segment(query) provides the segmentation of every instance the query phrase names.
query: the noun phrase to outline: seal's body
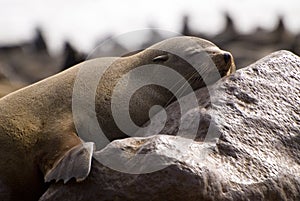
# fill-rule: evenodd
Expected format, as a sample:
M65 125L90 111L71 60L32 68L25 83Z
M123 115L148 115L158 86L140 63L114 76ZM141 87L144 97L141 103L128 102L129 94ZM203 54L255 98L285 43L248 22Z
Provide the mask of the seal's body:
M49 181L53 179L63 179L66 181L73 177L79 179L83 179L88 175L92 151L92 147L86 148L76 134L72 120L71 106L72 86L76 69L74 69L42 81L13 93L0 99L0 186L9 186L4 188L9 190L10 200L37 200L45 187L44 180ZM77 155L76 161L72 161L73 169L68 169L62 158L72 156L71 152L75 153L78 149L82 149L82 153ZM76 166L77 160L81 160L80 164ZM66 168L65 173L59 168ZM59 171L53 175L55 169ZM76 169L79 165L81 167Z
M94 66L102 68L104 63L113 58L100 58L84 62L58 74L5 96L0 101L0 200L37 200L46 187L44 181L61 180L67 181L72 178L83 180L89 174L93 144L83 142L77 135L72 114L72 100L73 88L77 73L81 67ZM186 40L195 40L211 58L218 70L210 70L208 66L204 66L203 74L208 75L219 72L221 76L229 74L235 70L232 56L227 52L222 51L213 44L202 39L191 37L179 37L174 40L167 40L159 43L159 48L163 44L167 44L166 50L158 50L155 45L150 48L131 56L116 59L107 70L98 85L95 100L95 108L99 122L109 140L125 137L115 124L111 115L110 102L113 89L120 77L131 70L146 64L156 64L167 65L180 73L189 80L194 89L203 87L206 83L197 76L193 79L195 69L181 57L166 51L169 47L168 44L174 44L175 40L182 43ZM172 99L173 95L167 91L156 86L150 86L134 95L130 110L131 116L136 118L137 124L141 125L149 119L148 112L143 112L142 107L147 109L156 104L165 105ZM201 59L196 62L201 63ZM196 53L191 51L193 55Z

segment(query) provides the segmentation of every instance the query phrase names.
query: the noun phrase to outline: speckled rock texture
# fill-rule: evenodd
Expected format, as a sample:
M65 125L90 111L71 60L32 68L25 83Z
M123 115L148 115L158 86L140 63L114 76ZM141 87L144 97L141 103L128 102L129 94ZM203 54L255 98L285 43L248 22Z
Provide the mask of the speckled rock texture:
M188 139L184 137L175 136L179 125L181 116L178 109L179 105L175 103L167 108L167 113L170 114L166 126L160 133L169 135L161 135L139 138L129 138L112 142L104 149L95 153L95 158L107 159L107 162L118 161L125 170L136 155L143 154L142 160L133 162L138 166L140 171L146 170L150 165L165 168L145 174L130 174L112 169L101 164L98 160L93 160L91 173L87 179L82 182L71 181L66 184L58 183L52 184L45 194L41 197L39 201L86 201L90 200L105 201L143 201L147 200L158 201L164 200L177 201L230 201L245 200L265 201L300 200L300 57L286 51L279 51L268 56L228 77L224 78L209 88L209 97L207 89L202 89L196 92L201 106L192 110L181 119L181 124L189 125L193 120L193 114L201 113L200 125L195 139ZM149 163L149 155L156 156L160 159ZM193 128L186 125L183 130L188 135ZM160 121L159 116L152 121Z

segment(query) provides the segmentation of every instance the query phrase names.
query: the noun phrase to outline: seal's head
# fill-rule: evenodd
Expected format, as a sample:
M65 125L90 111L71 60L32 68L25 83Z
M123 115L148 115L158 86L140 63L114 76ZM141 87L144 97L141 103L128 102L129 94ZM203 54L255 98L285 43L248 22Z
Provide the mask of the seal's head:
M146 49L134 54L130 54L120 58L116 58L107 69L100 80L97 90L95 101L96 114L98 114L98 120L104 133L108 133L109 139L117 139L124 136L115 123L112 113L112 108L115 108L115 116L121 119L126 119L121 115L129 113L130 117L136 125L140 126L145 124L149 119L148 111L155 105L159 105L165 107L176 100L190 93L194 90L207 86L217 81L222 77L235 71L233 59L230 53L222 50L212 43L206 40L196 37L182 36L168 39L158 43ZM138 130L133 126L131 130L125 132L131 134ZM128 127L124 120L119 120L124 124ZM125 108L129 108L129 112L125 111ZM156 109L153 114L157 113ZM105 62L101 59L101 63Z
M233 58L230 52L222 50L210 41L197 37L181 36L168 39L156 44L133 56L134 57L138 57L140 62L136 63L139 66L147 64L157 64L170 67L178 72L185 77L185 79L189 81L194 90L198 89L215 82L222 77L233 73L236 69Z

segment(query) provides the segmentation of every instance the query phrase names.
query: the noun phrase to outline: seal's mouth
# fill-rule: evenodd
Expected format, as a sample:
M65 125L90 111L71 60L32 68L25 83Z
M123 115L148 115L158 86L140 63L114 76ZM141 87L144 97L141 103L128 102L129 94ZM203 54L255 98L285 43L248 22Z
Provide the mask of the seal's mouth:
M220 69L219 72L221 77L227 76L235 72L236 70L235 64L233 60L231 58L231 60L227 62L225 66L224 66L225 68Z

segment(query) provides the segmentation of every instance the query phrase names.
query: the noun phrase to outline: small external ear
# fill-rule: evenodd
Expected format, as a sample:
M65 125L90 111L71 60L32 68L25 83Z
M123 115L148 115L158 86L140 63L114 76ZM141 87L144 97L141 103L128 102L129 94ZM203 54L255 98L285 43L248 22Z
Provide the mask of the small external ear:
M152 59L153 62L163 62L168 60L169 58L168 54L163 54L165 55L160 55Z

